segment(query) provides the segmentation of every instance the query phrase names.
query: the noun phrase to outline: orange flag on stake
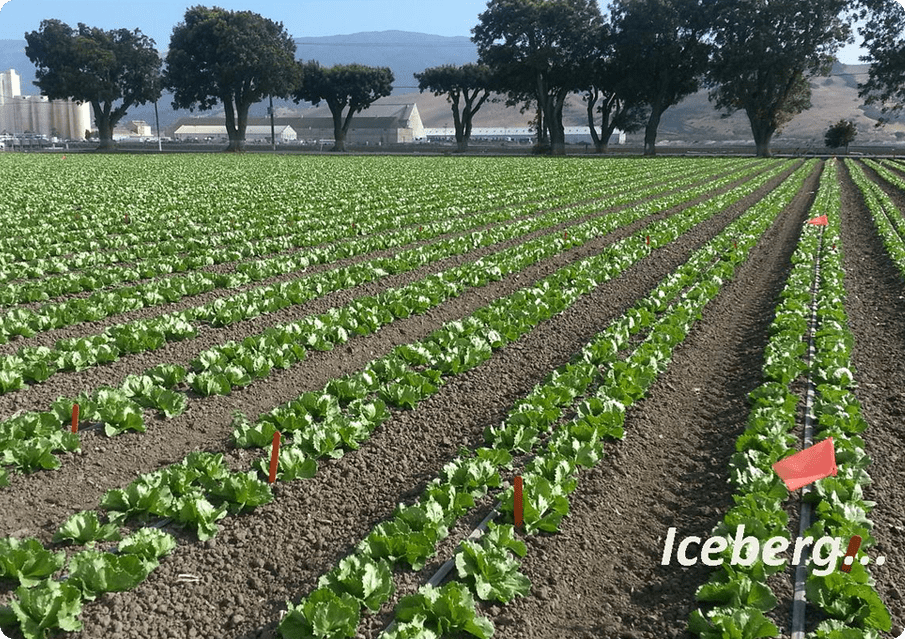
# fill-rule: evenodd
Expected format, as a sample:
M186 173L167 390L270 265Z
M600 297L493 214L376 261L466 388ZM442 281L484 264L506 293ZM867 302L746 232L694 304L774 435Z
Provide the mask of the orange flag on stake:
M809 224L821 226L828 226L828 219L827 215L823 215L812 219L807 222Z
M792 491L829 476L837 474L832 436L808 448L775 463L772 467L784 482L789 490Z

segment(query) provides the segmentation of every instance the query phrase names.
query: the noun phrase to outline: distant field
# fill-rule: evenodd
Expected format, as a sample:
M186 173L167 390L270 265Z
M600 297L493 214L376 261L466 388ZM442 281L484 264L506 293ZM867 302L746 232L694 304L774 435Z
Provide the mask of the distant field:
M253 154L102 154L0 153L0 607L0 626L9 637L158 638L377 637L396 619L389 637L746 637L789 636L795 572L790 549L779 564L732 565L733 546L714 549L706 566L702 540L745 534L761 547L776 536L795 546L802 509L802 490L788 491L771 464L805 447L802 437L833 438L838 474L813 485L809 537L830 540L809 568L805 629L815 638L848 628L866 638L903 631L905 547L901 528L905 381L905 161L745 157L578 158ZM854 534L864 539L851 574L834 569ZM515 478L524 484L523 509L516 513ZM489 531L477 542L466 538L489 518ZM448 576L423 585L454 556ZM806 223L825 214L826 227Z

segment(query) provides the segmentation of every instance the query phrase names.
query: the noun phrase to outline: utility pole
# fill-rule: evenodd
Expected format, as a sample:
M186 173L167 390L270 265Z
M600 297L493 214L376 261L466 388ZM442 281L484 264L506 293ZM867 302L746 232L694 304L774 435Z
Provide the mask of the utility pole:
M158 144L158 148L159 152L162 152L162 144L160 135L159 118L157 100L154 101L155 115L156 126L157 132Z

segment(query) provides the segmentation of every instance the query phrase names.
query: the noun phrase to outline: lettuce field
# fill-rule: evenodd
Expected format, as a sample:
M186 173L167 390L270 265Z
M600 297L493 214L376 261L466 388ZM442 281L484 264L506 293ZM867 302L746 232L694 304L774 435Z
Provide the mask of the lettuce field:
M0 155L0 629L9 638L152 639L350 638L879 639L905 631L905 162L892 159L617 158ZM836 472L791 491L773 468L774 463L831 437Z

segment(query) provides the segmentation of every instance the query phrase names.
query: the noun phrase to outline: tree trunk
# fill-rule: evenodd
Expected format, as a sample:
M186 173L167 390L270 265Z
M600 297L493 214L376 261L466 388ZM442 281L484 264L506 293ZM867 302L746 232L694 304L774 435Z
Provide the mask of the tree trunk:
M602 147L603 143L601 137L597 134L594 118L594 110L599 96L599 92L596 89L588 90L587 101L587 112L590 134L596 153L602 153Z
M661 108L652 106L652 110L645 129L644 150L643 154L646 156L655 156L656 152L655 145L658 128L662 113Z
M94 112L95 120L98 130L98 135L100 142L98 150L112 150L115 146L113 140L113 123L110 114L110 107L109 102L102 107L99 101L92 101L91 104Z
M753 118L749 115L750 123L756 146L756 156L764 158L771 156L770 145L775 129L768 122Z
M564 105L566 95L563 93L550 100L552 103L552 118L548 118L548 123L550 127L550 133L551 151L552 155L565 155L565 136L564 127L562 119L562 112Z
M226 126L229 143L224 152L243 152L245 143L245 127L241 117L241 109L237 120L236 108L231 97L222 100L225 108ZM247 106L246 108L246 122L247 120Z
M113 127L108 117L105 122L101 121L98 122L99 138L100 142L99 146L99 150L110 150L116 147L113 140Z
M457 152L463 152L467 150L467 140L465 134L465 128L463 120L459 110L460 98L458 93L454 93L452 97L452 108L456 141L457 143Z
M345 152L345 140L346 130L344 126L342 113L343 105L331 104L328 103L332 115L334 127L334 145L331 150L334 152Z
M464 108L462 112L462 119L464 131L462 145L459 151L466 151L469 144L473 126L473 117L488 98L490 94L489 90L484 90L483 95L479 96L481 89L477 89L473 93L469 94L468 89L463 89L462 94L464 101Z

